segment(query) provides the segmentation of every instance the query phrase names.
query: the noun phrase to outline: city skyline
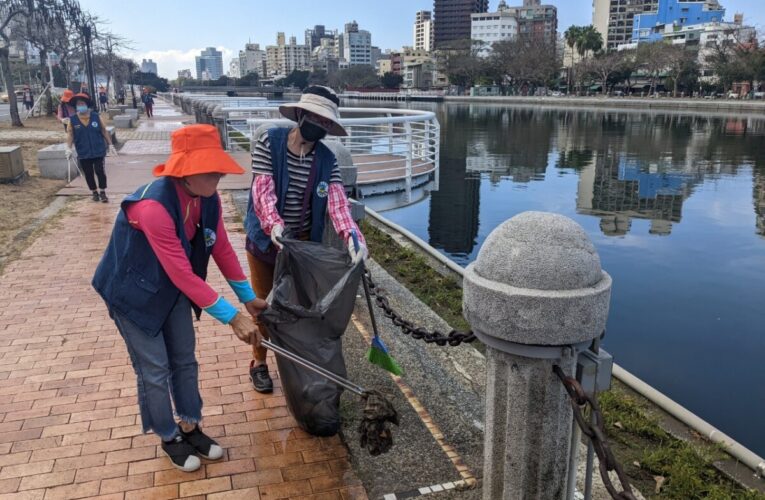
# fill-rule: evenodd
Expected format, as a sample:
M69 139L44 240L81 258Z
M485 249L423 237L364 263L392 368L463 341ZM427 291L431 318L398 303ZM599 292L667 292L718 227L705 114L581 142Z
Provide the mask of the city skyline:
M188 0L181 11L171 4L137 0L132 3L132 12L152 12L144 20L126 14L126 10L117 3L94 0L80 0L81 5L108 22L107 29L130 40L133 49L125 54L139 62L143 59L151 59L157 63L159 76L175 79L179 70L195 68L195 58L205 47L213 47L222 52L224 72L247 42L258 43L263 47L273 44L277 32L285 32L286 37L295 36L299 41L303 41L305 31L317 24L342 31L345 24L355 20L372 34L372 44L384 50L413 45L412 31L416 13L421 10L433 10L433 0L390 0L384 4L360 5L350 0L332 0L330 8L325 5L320 8L309 0L295 0L287 16L282 10L267 11L260 9L264 2L243 5L231 0L219 1L213 10L198 0ZM559 31L563 32L571 25L587 25L592 23L592 0L548 0L544 2L558 7ZM720 0L727 11L726 18L732 19L734 12L744 12L746 23L765 29L765 5L755 0ZM500 0L489 0L489 11L496 10ZM509 5L522 4L522 0L508 1Z

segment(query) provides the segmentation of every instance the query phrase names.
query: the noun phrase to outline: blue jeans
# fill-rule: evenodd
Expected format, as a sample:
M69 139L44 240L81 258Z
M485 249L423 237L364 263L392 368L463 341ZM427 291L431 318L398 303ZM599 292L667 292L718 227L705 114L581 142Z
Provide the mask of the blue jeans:
M125 341L137 379L138 400L142 421L143 433L152 430L164 440L170 440L178 433L172 403L174 403L177 415L182 421L193 424L201 421L202 400L199 392L198 381L198 365L195 355L195 337L190 302L182 293L156 337L149 336L126 317L115 311L110 312L121 335Z

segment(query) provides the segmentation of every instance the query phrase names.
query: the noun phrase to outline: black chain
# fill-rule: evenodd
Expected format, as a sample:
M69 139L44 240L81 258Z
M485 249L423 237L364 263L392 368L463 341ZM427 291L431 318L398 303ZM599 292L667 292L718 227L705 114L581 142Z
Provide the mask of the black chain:
M568 376L564 373L560 366L554 365L554 372L563 384L569 396L575 419L582 432L589 438L598 457L600 474L605 487L613 499L620 500L636 500L629 481L622 467L616 460L607 442L604 419L596 398L587 394L576 379ZM622 486L622 491L617 491L609 476L609 471L615 471ZM594 420L594 424L587 421L581 411L589 405Z
M385 316L390 319L395 326L401 329L404 334L409 335L413 338L418 340L422 339L427 343L434 343L440 346L450 345L451 346L457 346L463 343L470 343L477 339L472 331L464 332L453 330L446 334L437 330L429 331L424 328L415 326L413 323L405 319L397 312L393 309L383 291L373 283L369 270L366 270L363 278L367 284L377 306L383 311Z

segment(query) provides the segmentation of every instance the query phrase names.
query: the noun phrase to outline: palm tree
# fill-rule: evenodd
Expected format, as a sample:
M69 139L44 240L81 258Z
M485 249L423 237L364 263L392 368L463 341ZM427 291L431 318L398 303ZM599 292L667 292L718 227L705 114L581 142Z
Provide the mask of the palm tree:
M602 49L603 45L603 38L593 25L582 27L575 45L580 56L585 57L588 52L596 53Z
M573 49L577 44L582 32L582 27L572 25L568 28L564 34L565 40L571 52L571 65L567 73L567 87L569 94L571 90L571 78L573 69L574 61L574 53Z

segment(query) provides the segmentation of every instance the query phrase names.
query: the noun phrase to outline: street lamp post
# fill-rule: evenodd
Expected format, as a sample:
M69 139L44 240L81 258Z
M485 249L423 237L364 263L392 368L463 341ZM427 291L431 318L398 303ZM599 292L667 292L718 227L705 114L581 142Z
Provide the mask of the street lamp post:
M88 84L91 97L95 95L95 83L91 44L92 38L92 28L88 25L83 26L83 34L85 42L86 56L86 65L88 77Z

